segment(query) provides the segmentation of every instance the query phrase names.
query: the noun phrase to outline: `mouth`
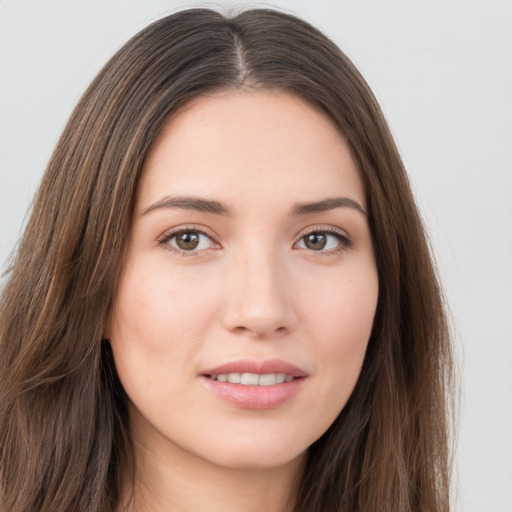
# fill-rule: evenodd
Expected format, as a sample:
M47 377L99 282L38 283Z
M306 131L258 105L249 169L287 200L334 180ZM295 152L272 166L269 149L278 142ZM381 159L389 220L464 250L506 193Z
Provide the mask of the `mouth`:
M225 364L201 373L200 375L207 388L223 401L238 408L263 410L277 408L289 401L300 392L307 379L307 373L296 366L281 360L254 361L242 360Z
M290 382L296 378L292 375L281 373L269 373L265 374L249 373L223 373L216 375L206 375L211 379L220 382L227 382L235 384L239 384L253 386L270 386L287 382Z
M219 382L227 382L237 384L259 386L267 386L285 383L298 378L303 378L307 376L306 372L300 368L288 362L277 359L272 359L263 361L249 360L240 360L227 363L204 371L200 375Z

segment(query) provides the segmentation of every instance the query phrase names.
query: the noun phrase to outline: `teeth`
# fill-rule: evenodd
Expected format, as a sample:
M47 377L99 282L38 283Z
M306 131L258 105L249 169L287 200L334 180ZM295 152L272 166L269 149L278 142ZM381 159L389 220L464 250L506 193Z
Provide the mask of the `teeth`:
M277 381L277 377L276 374L265 374L259 376L259 380L258 384L262 386L264 386L275 385Z
M228 375L228 382L233 383L241 383L241 374L237 373L231 373L229 374Z
M247 385L269 386L292 381L295 377L281 373L261 374L247 373L231 373L227 374L211 375L211 378L220 382L226 382Z
M246 385L258 385L259 383L259 377L257 374L249 373L242 373L240 383Z

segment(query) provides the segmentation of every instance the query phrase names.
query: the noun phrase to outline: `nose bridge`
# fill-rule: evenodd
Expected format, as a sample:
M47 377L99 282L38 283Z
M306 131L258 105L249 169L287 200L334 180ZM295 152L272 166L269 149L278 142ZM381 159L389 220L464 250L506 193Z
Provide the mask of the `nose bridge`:
M292 328L294 317L288 287L286 286L287 272L285 261L276 249L269 244L252 239L238 249L231 260L227 286L228 296L224 318L225 326L230 330L243 331L261 337L269 336L278 332L283 332Z

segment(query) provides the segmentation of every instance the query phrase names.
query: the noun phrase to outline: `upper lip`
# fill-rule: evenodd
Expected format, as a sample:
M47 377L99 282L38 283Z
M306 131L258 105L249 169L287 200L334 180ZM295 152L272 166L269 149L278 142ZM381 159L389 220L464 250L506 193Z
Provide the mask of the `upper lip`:
M264 374L281 373L295 377L306 377L307 373L300 368L288 362L278 359L262 360L264 361L249 360L245 359L230 362L211 368L201 372L202 375L214 375L234 373L251 373L263 375Z

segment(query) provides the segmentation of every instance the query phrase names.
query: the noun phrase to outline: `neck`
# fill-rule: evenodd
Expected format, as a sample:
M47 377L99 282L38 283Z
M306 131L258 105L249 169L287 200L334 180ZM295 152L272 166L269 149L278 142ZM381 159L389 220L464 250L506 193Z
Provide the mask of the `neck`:
M121 503L115 512L190 512L205 509L211 512L293 512L303 469L304 455L280 467L264 468L229 468L218 466L207 461L197 459L175 447L166 452L156 452L134 440L134 453L136 470L134 478L125 476Z

